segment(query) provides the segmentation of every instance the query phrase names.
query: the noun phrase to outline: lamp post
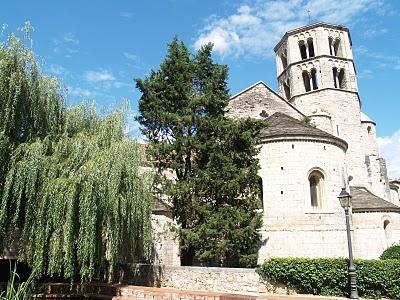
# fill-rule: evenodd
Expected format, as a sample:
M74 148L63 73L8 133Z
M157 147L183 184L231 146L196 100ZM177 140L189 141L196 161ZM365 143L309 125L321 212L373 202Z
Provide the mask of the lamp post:
M348 243L349 261L349 265L348 269L350 288L350 299L359 299L357 288L356 277L357 277L356 270L353 260L353 255L351 238L350 229L350 224L349 209L351 205L351 195L347 192L345 188L343 188L338 198L342 207L344 208L346 220L347 239Z

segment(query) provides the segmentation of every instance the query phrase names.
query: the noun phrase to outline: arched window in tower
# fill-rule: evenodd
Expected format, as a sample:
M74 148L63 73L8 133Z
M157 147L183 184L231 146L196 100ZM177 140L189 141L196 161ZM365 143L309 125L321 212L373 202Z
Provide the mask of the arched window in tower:
M316 70L314 67L313 69L311 69L312 86L313 91L314 90L318 89L317 71Z
M311 82L309 73L307 71L303 71L302 74L305 90L306 92L311 91Z
M330 54L330 55L334 55L333 39L334 38L330 37L328 39Z
M290 100L291 95L290 92L290 85L288 80L283 82L284 93L287 100Z
M346 80L345 75L345 71L342 67L342 69L340 69L338 76L339 88L341 89L345 89L346 87Z
M313 44L313 40L314 39L311 38L307 39L307 42L309 57L314 57L315 55L315 53Z
M339 38L335 39L333 46L334 50L334 55L340 57L342 57L342 55L341 42Z
M324 195L324 178L323 174L319 171L317 170L313 170L309 176L310 194L311 202L311 206L314 208L321 208L322 206L323 199Z
M299 44L299 48L302 60L303 59L307 59L307 51L306 46L304 42L305 41L300 41Z
M332 72L333 70L333 75L334 87L337 88L339 87L338 74L338 69L335 67L333 67Z
M282 70L286 69L288 64L287 62L287 58L286 51L280 55L280 57L282 65Z

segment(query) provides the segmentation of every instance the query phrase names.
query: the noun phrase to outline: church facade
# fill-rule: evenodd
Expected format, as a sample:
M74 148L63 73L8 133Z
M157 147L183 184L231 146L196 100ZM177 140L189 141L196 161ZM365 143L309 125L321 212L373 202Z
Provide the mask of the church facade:
M361 100L358 92L356 71L352 53L351 37L347 27L323 23L316 23L289 31L282 38L275 48L279 91L275 92L263 82L258 82L232 97L227 112L230 117L266 118L269 126L261 132L262 142L259 160L263 191L263 210L262 245L259 254L259 263L270 257L347 257L347 244L344 212L337 198L343 186L352 196L352 214L351 225L355 258L377 258L389 246L400 241L399 180L388 180L385 161L379 154L376 138L376 123L361 111Z

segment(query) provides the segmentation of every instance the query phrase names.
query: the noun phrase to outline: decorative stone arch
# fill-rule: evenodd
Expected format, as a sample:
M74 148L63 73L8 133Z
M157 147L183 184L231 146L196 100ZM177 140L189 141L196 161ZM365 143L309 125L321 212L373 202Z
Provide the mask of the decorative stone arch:
M335 88L342 89L349 89L348 84L348 75L346 69L343 67L337 67L335 64L332 69L332 73L334 85Z
M316 53L315 52L315 47L314 42L316 34L314 30L310 32L306 31L294 36L295 37L297 38L298 45L300 53L300 56L302 60L310 58L315 57Z
M383 228L386 239L387 239L391 238L392 232L392 218L389 216L388 215L384 215L381 219L382 228Z
M325 183L326 175L324 171L320 168L316 167L310 170L307 175L309 185L310 195L310 202L309 202L312 208L316 209L320 209L324 206L325 200Z
M327 41L329 46L329 51L330 55L340 57L345 57L345 48L343 42L345 40L342 32L338 30L330 29L325 29L325 33L328 37ZM335 47L336 44L336 49Z
M319 66L319 61L317 60L318 61L304 63L297 65L298 69L299 69L302 75L304 89L305 93L320 88L320 83L321 85Z

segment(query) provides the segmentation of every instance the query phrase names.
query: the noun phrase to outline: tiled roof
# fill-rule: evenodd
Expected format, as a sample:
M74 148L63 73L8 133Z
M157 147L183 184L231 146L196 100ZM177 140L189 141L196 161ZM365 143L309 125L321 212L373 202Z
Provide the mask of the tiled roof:
M375 123L369 116L362 112L361 113L361 122L366 122L375 124Z
M152 213L155 214L160 214L171 213L171 209L172 209L169 204L168 204L164 201L156 197L154 197L153 196L151 205Z
M352 197L352 211L355 212L400 212L400 207L373 194L365 188L361 187L350 187L350 193Z
M268 126L260 131L261 137L276 137L280 136L291 137L295 136L308 137L326 138L338 141L343 144L347 147L347 143L344 141L324 131L314 127L280 112L278 112L267 118Z

